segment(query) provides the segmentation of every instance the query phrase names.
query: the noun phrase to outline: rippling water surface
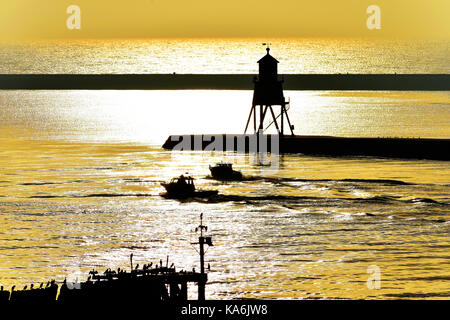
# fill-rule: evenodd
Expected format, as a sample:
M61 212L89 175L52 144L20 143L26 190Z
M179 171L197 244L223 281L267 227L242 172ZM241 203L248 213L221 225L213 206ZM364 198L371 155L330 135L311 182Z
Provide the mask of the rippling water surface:
M37 283L51 279L83 279L92 266L101 269L129 266L129 254L134 253L136 263L156 262L169 256L179 269L199 268L197 251L190 243L196 240L194 230L203 211L214 245L207 250L207 261L211 266L207 298L450 298L450 219L450 167L447 162L356 157L338 158L285 155L271 159L272 166L261 166L252 155L228 153L168 152L159 148L170 133L241 133L250 108L252 92L246 91L1 91L0 97L0 283L6 286ZM291 116L297 134L450 138L450 92L285 92L291 99ZM26 57L34 50L36 59L28 58L19 63L17 57L8 56L1 72L134 72L191 72L195 43L184 47L178 42L177 57L154 68L149 41L128 44L142 54L130 56L107 47L113 45L72 44L67 46L87 46L78 54L55 44L52 52L45 44L9 48ZM421 72L448 73L448 65L437 58L449 47L441 46L429 56L397 47L390 57L366 54L376 45L359 46L364 54L354 57L355 49L335 64L324 63L336 53L331 49L312 59L306 51L318 44L312 40L302 51L286 41L279 45L279 50L287 52L285 57L302 55L304 64L281 64L285 72ZM199 72L255 72L260 51L255 40L256 51L244 58L235 53L254 44L244 42L226 47L227 42L216 43L216 58L204 47L202 55L212 60L195 60L204 66ZM198 188L218 189L221 195L212 201L177 201L162 198L160 182L185 172L194 174ZM208 165L221 160L232 162L248 178L240 182L219 183L208 178ZM380 269L381 289L370 289L367 282L374 267ZM345 51L345 47L331 41L321 47ZM433 63L415 63L419 56ZM110 67L115 55L120 63ZM111 55L103 62L106 51ZM232 60L235 67L227 69Z
M163 73L257 73L257 62L265 52L262 44L268 39L148 39L136 40L117 39L115 40L98 40L46 41L7 43L0 44L0 73ZM450 40L397 40L306 38L304 39L271 39L271 52L280 62L279 73L449 73Z
M207 294L209 298L399 298L437 298L450 296L449 249L450 168L448 163L436 161L365 158L334 158L293 155L280 156L275 166L260 166L253 155L191 152L170 152L161 150L160 145L169 133L185 132L241 132L248 109L252 92L202 91L101 91L32 91L7 91L0 94L2 125L0 129L0 282L6 285L36 283L47 279L82 278L90 268L127 267L130 252L137 262L155 262L168 256L180 268L198 267L198 255L191 243L196 239L193 230L199 222L199 214L203 212L215 245L207 251L207 261L212 267ZM449 137L449 93L393 92L370 93L318 92L289 92L293 100L292 117L299 133L350 135L372 135ZM159 183L187 171L195 176L198 187L218 190L223 195L211 202L166 200L159 195L163 190ZM208 165L220 160L230 161L250 179L240 182L219 183L208 178ZM378 266L381 272L381 290L370 290L366 284L369 266Z

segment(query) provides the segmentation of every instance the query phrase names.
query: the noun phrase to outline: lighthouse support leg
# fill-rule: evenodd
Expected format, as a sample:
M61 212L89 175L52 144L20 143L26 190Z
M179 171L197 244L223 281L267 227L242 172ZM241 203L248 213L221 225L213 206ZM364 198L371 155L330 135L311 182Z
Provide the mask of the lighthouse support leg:
M262 106L261 104L260 109L260 120L259 131L262 132L264 131L264 122L267 111L270 106Z
M291 135L294 135L293 129L291 124L290 121L288 114L286 110L286 108L284 108L284 112L286 116L287 121L289 126L290 132L291 130Z
M276 128L278 133L280 133L279 127L277 121L277 120L275 116L274 112L272 108L272 106L269 106L273 119L273 122Z
M251 108L247 123L246 124L245 131L244 129L244 134L247 132L248 126L250 122L252 114L254 111L254 106L251 107L253 108Z
M259 131L263 130L264 113L263 106L263 105L260 105L260 116Z
M256 105L254 105L253 108L254 109L253 112L254 118L253 116L254 124L254 132L255 134L257 130L256 128L257 118Z

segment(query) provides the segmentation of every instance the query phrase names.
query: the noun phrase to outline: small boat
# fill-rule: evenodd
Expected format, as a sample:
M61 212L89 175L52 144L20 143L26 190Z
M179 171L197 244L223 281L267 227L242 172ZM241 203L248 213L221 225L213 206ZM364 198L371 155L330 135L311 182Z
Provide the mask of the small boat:
M220 162L213 166L209 166L210 171L213 178L221 180L242 180L243 177L241 172L232 169L232 164L230 163Z
M166 183L160 183L165 188L167 192L167 196L171 198L178 198L199 197L208 197L213 196L218 194L218 190L196 190L195 185L193 181L195 179L190 176L186 176L182 175L178 177L172 178L170 182Z

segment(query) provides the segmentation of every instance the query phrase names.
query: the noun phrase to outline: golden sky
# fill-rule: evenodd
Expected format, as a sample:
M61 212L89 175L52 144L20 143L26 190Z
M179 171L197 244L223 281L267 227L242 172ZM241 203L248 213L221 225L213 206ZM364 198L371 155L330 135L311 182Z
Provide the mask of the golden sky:
M0 39L37 38L80 38L131 37L147 38L158 37L358 37L362 36L393 37L450 38L450 0L313 0L309 1L297 0L130 0L123 1L99 0L3 0L0 3ZM367 15L366 8L373 3L381 8L381 30L369 30L366 26ZM81 30L69 30L66 26L66 21L69 16L66 12L67 6L75 4L81 8Z

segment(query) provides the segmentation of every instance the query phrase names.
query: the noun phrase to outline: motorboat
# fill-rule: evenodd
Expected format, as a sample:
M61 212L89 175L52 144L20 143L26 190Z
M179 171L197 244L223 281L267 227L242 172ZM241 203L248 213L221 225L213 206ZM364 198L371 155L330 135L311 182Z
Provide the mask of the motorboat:
M179 177L172 178L169 182L160 184L165 188L167 192L167 196L171 198L178 198L201 197L208 197L219 194L217 190L197 190L195 186L193 177L189 176L180 175Z
M216 163L216 165L212 166L210 164L209 168L211 173L211 175L214 179L223 180L242 180L243 177L241 172L239 171L233 170L232 165L231 163L219 162L220 163Z

